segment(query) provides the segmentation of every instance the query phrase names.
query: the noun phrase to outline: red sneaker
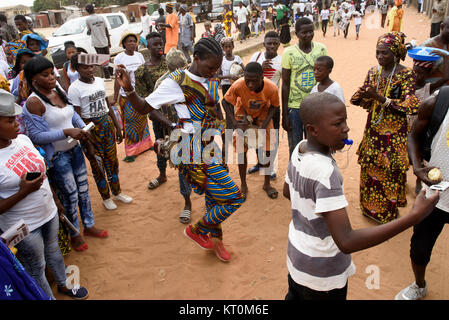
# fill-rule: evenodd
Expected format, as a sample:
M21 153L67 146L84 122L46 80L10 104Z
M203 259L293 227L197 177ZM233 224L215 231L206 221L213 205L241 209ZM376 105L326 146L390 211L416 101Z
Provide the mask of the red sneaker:
M227 263L230 259L230 254L225 248L223 242L220 241L215 244L215 252L218 258L223 261Z
M191 231L191 225L188 225L184 230L184 234L189 238L194 241L197 245L206 250L210 250L214 248L214 244L211 240L207 235L196 234Z

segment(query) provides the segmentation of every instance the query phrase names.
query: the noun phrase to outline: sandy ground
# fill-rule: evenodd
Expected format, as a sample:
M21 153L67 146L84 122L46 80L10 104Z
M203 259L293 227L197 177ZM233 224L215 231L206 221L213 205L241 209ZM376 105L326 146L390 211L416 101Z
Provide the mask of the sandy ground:
M155 154L151 151L140 155L133 164L120 161L120 178L123 191L135 199L131 205L118 203L118 211L108 211L102 206L101 199L91 175L89 177L91 197L97 225L108 230L110 234L109 239L86 238L90 249L81 253L73 251L66 257L66 264L80 267L81 283L90 290L90 299L283 299L287 291L286 251L288 227L291 217L289 201L281 196L275 200L269 199L262 190L263 177L256 174L248 176L249 196L243 206L223 224L225 243L232 256L232 262L223 263L212 253L201 250L183 235L184 225L178 221L178 216L183 207L183 199L179 193L177 170L168 169L168 182L151 192L147 188L147 182L158 175ZM396 293L414 280L409 260L409 246L412 230L410 229L379 246L352 255L357 271L349 280L348 299L376 300L381 299L393 299ZM355 26L351 24L348 39L333 36L331 27L325 40L317 30L314 40L324 43L336 63L331 77L343 86L347 103L357 87L361 85L369 68L376 64L375 53L376 40L386 29L368 28L369 22L367 16L362 27L360 40L355 41ZM348 122L351 129L350 136L356 143L349 153L349 166L341 171L345 180L345 191L349 204L347 209L353 228L373 227L376 223L362 216L359 207L359 168L355 151L361 140L367 112L348 103ZM449 299L448 243L449 235L445 227L435 247L427 274L429 292L426 299ZM430 31L430 21L423 15L418 15L413 8L405 8L404 30L410 40L414 38L419 43L427 38ZM288 160L288 144L286 132L281 131L278 177L274 184L281 194ZM204 198L192 193L193 211L191 220L195 221L204 213ZM366 284L369 275L366 271L369 266L378 267L380 278L379 288L369 289ZM414 175L409 171L408 196L409 206L401 210L401 215L407 214L413 201ZM237 165L230 165L231 176L240 184ZM346 155L338 155L339 165L343 167L346 161ZM118 147L120 160L125 156L123 144ZM411 59L407 58L404 64L411 67ZM57 299L66 299L57 293Z

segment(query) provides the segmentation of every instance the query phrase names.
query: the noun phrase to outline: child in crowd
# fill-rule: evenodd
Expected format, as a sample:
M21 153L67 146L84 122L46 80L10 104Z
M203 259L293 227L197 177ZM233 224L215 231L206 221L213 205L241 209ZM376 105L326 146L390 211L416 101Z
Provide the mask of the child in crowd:
M202 38L214 38L215 34L215 32L211 30L212 26L211 22L210 21L206 21L204 24L205 31L202 35Z
M310 11L306 11L305 14L305 16L304 17L309 19L313 24L314 20L313 20L314 18Z
M16 103L22 106L30 93L30 91L28 87L24 76L23 69L26 62L36 55L30 49L20 49L17 53L16 58L15 65L13 69L14 73L14 78L11 87L11 92L16 98Z
M283 195L291 201L292 220L289 226L287 263L289 288L285 300L346 300L348 278L356 272L350 253L373 247L387 240L421 221L431 213L439 198L438 192L427 198L424 190L418 195L412 208L409 213L389 223L370 228L353 230L346 210L348 203L345 197L343 187L343 179L335 161L332 157L332 153L343 148L349 131L346 121L347 117L346 107L338 97L326 92L311 94L301 102L300 114L307 133L307 139L298 144L293 151L286 174Z
M278 53L278 49L280 45L280 41L278 33L274 31L270 31L265 34L264 41L265 52L257 52L250 58L250 62L257 62L262 65L264 77L271 80L279 89L280 80L282 72L282 65L281 67L282 57ZM279 130L280 126L280 108L275 110L275 113L272 118L274 130L275 129ZM259 162L248 170L248 174L258 172L261 166ZM276 173L273 165L273 169L271 175L272 180L276 179ZM275 143L276 149L277 149L279 143Z
M64 210L52 191L46 175L46 168L44 159L27 136L18 133L19 126L15 119L16 116L22 113L22 108L14 102L14 96L0 89L0 228L4 231L11 227L22 219L29 229L30 234L16 245L17 250L17 257L21 262L26 270L50 298L55 299L45 274L45 266L48 265L57 283L58 291L75 299L85 299L88 295L87 289L79 286L71 290L66 287L66 268L58 243L59 214L64 214ZM30 173L37 174L37 177L30 177Z
M90 133L95 142L93 154L87 155L98 190L103 200L103 205L109 210L115 210L117 207L113 200L118 200L124 203L132 203L132 198L122 193L118 176L119 168L119 164L117 156L116 142L121 143L123 138L119 122L116 118L113 110L108 103L105 85L103 79L98 77L94 77L94 65L78 64L78 58L79 54L74 54L71 58L71 65L79 74L79 79L73 82L70 86L68 96L76 111L81 117L85 123L93 122L95 126L91 129ZM112 192L113 198L110 196L110 188Z
M79 78L79 74L78 73L73 67L70 62L71 57L77 53L78 51L75 45L72 41L66 41L68 42L64 43L67 60L63 65L62 72L62 79L63 87L67 93L71 84Z
M77 230L70 229L71 243L73 248L77 251L85 251L88 247L80 233L78 214L78 208L84 227L83 235L101 238L108 238L108 231L96 228L90 199L87 172L83 153L77 139L85 143L90 143L91 138L89 133L81 129L87 125L75 111L62 89L56 85L56 81L54 73L54 65L47 59L41 56L36 56L27 62L24 68L24 72L27 83L32 92L28 98L23 109L23 119L26 125L27 133L33 143L41 147L45 153L45 160L49 167L49 179L57 188L61 195L62 201L67 217Z
M40 36L39 35L34 33L30 33L22 37L22 41L25 41L27 48L37 55L41 55L45 57L51 62L53 63L53 61L50 53L47 52L47 49L49 41L44 39ZM58 71L55 66L54 70L58 83L65 91L67 89L65 88L64 87L63 82L60 75Z
M240 65L243 70L244 65L242 60L240 56L233 54L234 45L234 41L232 37L222 38L221 44L224 52L224 56L223 58L221 67L218 73L219 75L218 77L221 81L220 85L221 85L223 97L231 85L231 80L237 80L238 77L230 75L230 69L232 64L236 63Z
M332 71L334 64L334 62L332 58L328 56L322 56L317 58L314 65L314 74L315 78L318 83L312 88L311 93L318 92L327 92L336 96L344 103L345 103L344 93L342 88L336 81L332 80L329 76Z
M360 39L359 38L359 33L362 22L362 18L363 14L361 11L359 4L357 7L356 5L356 9L352 14L352 15L354 18L354 22L356 30L356 40Z
M243 161L238 164L241 183L241 193L246 196L248 192L248 187L246 181L247 157L248 147L253 147L264 153L259 166L268 168L264 172L264 180L263 189L269 198L274 199L278 197L278 192L270 183L270 178L271 168L273 164L274 156L271 156L272 150L275 150L271 138L271 129L274 129L272 118L275 112L280 106L278 87L270 80L264 78L262 66L256 62L250 62L245 68L244 78L237 80L230 88L227 92L222 101L224 107L226 112L226 119L231 119L233 129L240 129L244 132L249 129L256 138L256 145L251 146L244 141L245 137L234 131L234 142L237 154L243 153ZM260 134L259 129L265 130L265 141L261 141ZM239 150L242 145L244 150ZM235 117L233 110L235 106Z

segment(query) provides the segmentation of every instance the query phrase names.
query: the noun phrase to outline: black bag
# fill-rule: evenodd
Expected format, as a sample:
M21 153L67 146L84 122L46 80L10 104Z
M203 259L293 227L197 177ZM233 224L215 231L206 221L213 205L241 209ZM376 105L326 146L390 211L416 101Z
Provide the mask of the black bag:
M431 147L433 139L435 135L438 131L446 115L449 105L449 86L444 86L440 88L440 89L438 94L436 98L436 102L433 110L430 122L425 131L421 137L421 153L423 160L429 161L431 156Z

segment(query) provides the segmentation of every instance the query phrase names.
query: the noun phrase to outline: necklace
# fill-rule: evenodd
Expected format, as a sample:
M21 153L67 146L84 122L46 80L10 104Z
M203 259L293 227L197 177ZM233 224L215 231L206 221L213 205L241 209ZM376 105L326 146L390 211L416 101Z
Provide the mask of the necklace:
M383 117L384 110L384 106L381 107L380 113L376 120L376 109L379 103L380 102L376 100L373 107L372 112L371 122L374 126L378 124L382 121ZM384 90L383 96L385 97L389 94L391 81L396 69L397 64L395 62L395 64L392 71L391 72L388 77L388 81ZM376 86L376 92L380 91L379 90L379 85L382 71L382 67L380 67L377 75Z

